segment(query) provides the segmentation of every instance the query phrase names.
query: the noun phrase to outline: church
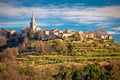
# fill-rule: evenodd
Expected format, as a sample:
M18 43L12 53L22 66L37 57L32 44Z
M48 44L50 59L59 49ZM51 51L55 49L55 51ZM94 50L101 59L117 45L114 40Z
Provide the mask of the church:
M41 28L37 27L35 20L33 13L32 15L30 25L30 29L34 31L35 32L39 31L40 29Z
M28 35L30 31L31 33L31 31L35 33L41 30L38 26L37 28L37 25L35 21L35 20L33 13L31 19L30 23L30 27L24 28L22 29L22 33L21 31L23 37L29 36Z

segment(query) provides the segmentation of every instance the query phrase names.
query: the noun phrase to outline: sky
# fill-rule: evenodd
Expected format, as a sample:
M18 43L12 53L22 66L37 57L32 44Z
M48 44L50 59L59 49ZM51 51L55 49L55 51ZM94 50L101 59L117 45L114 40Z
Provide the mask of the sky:
M14 29L21 30L21 28L25 27L29 27L30 19L32 14L34 14L37 24L42 29L50 29L57 28L61 30L70 29L76 31L89 31L89 30L93 31L97 29L98 28L104 28L109 34L113 35L113 38L118 42L120 42L120 0L0 0L0 28Z

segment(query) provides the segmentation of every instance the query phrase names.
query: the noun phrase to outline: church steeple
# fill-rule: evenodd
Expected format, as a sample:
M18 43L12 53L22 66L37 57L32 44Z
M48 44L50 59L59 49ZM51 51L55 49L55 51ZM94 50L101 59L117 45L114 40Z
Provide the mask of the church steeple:
M31 22L35 22L34 15L32 13Z
M35 32L39 30L40 30L40 28L36 26L36 24L35 19L33 13L32 15L30 25L30 29L34 31Z
M35 19L33 13L32 15L30 24L30 28L34 31L36 31L37 26L36 25Z

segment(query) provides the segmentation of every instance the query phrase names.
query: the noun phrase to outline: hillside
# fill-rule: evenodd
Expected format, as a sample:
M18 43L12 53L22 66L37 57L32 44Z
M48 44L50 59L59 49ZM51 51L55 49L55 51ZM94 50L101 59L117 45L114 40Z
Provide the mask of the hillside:
M64 39L66 40L56 39L47 41L31 40L25 39L21 45L15 47L9 48L7 48L0 53L0 80L97 80L95 79L106 80L110 79L113 80L119 80L120 78L118 73L120 72L120 63L119 65L120 57L120 44L116 43L114 40L98 39L91 41L89 40L84 42L78 41L71 41L71 39Z

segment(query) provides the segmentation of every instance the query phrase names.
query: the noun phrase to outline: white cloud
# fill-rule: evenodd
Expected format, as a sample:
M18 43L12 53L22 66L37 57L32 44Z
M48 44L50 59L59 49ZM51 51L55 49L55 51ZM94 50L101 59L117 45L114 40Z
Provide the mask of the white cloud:
M118 27L114 27L113 26L112 31L108 31L109 34L120 34L120 26Z
M0 23L0 25L10 25L21 24L26 24L30 22L6 22L4 23Z
M113 28L111 29L118 31L120 31L120 25L119 27Z
M79 23L89 24L99 22L104 21L111 18L120 18L120 6L114 6L98 7L85 7L81 6L77 7L79 6L69 7L71 8L66 7L60 8L55 6L37 7L15 7L15 6L4 3L0 3L0 15L3 16L16 17L23 18L27 18L31 17L31 14L34 13L36 18L60 18L69 20L78 22Z
M17 24L18 26L18 24L25 27L26 26L30 27L28 26L30 25L29 22L6 22L4 23L0 23L0 28L5 26L8 27L6 26L10 27L13 26L11 27L16 27ZM37 22L37 25L40 26L61 26L65 24L63 23L47 23L41 22Z
M116 32L114 31L107 31L107 33L113 35L111 34L116 34Z
M61 23L46 23L42 22L44 23L39 23L36 25L41 26L61 26L65 24Z

